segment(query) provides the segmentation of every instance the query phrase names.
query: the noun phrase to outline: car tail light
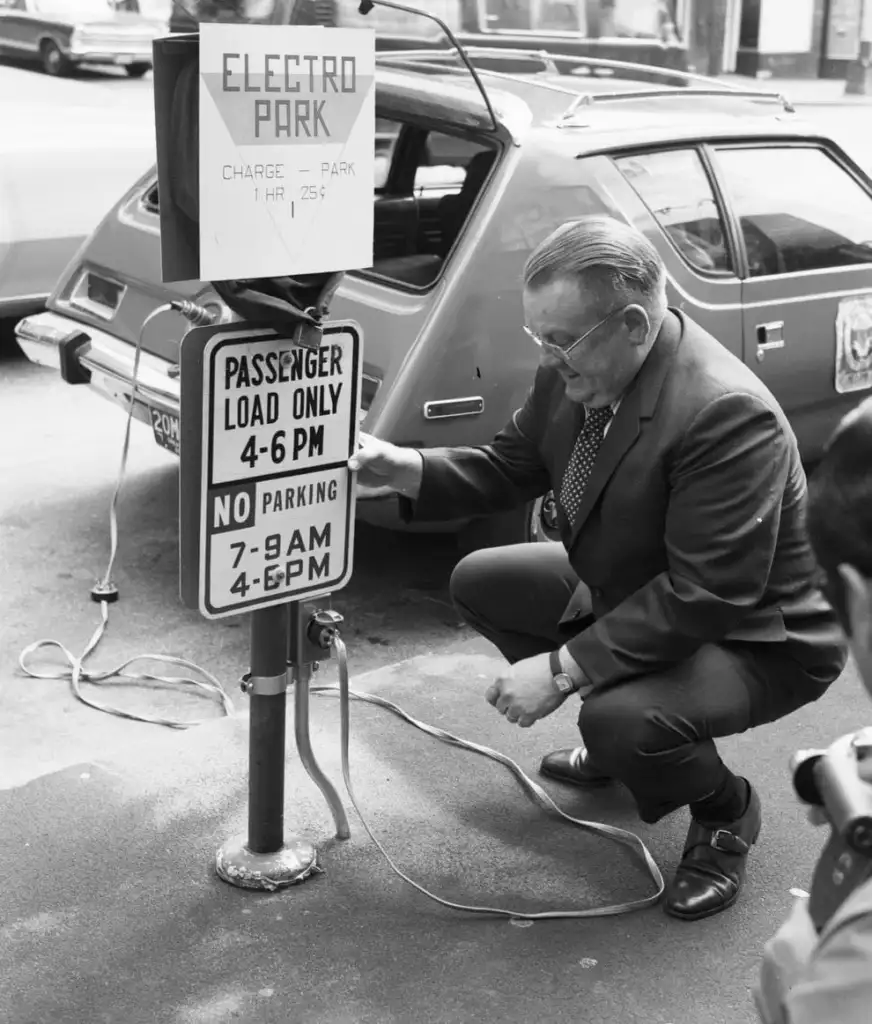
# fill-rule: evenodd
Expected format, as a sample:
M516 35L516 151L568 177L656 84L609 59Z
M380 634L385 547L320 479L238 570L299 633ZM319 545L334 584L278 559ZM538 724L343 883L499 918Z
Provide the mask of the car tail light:
M80 275L70 297L70 305L75 308L104 320L111 320L115 315L126 291L126 286L120 284L90 270L85 270Z

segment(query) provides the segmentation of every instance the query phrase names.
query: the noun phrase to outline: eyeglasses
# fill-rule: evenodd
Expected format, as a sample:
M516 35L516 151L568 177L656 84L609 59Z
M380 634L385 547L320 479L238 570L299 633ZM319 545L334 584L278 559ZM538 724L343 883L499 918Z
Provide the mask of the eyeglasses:
M566 346L559 346L547 341L525 325L523 329L539 348L552 352L564 359L568 359L573 351L593 333L619 313L623 312L628 307L624 306L612 311L595 324L584 334Z

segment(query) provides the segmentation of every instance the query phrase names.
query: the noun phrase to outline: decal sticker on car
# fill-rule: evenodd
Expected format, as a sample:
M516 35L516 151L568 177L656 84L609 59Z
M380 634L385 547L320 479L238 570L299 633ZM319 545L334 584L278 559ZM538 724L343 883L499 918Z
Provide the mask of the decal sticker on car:
M863 295L845 298L840 301L836 322L835 390L841 394L872 388L872 292Z

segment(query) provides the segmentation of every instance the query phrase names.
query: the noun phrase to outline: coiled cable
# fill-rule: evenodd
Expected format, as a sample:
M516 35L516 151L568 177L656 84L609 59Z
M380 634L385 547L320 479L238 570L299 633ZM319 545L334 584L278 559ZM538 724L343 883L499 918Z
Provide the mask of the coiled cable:
M332 647L338 661L340 684L312 687L312 693L338 695L340 699L342 775L349 798L368 835L397 876L427 898L449 909L478 914L504 917L521 920L534 920L614 916L646 908L657 903L666 889L662 873L644 842L632 832L605 824L572 817L561 810L544 789L529 777L517 763L502 753L459 737L451 733L418 720L390 701L375 695L350 690L346 647L337 632L332 639ZM507 767L518 780L529 797L547 812L574 826L626 845L640 857L656 888L655 894L640 899L599 907L555 911L529 912L489 906L466 905L445 899L431 892L405 874L395 863L373 832L360 808L353 790L349 756L350 734L350 718L349 707L351 698L386 709L423 732L445 743L482 755Z
M20 668L28 677L42 679L68 679L75 698L89 707L121 718L178 729L186 729L212 719L186 721L128 711L88 696L82 690L82 684L129 683L133 685L155 683L162 687L181 687L196 695L217 702L228 717L235 714L234 706L215 676L188 660L163 654L142 654L129 659L113 669L102 671L86 670L85 663L97 649L109 625L109 604L117 600L117 592L111 581L118 551L118 503L127 467L132 422L137 394L142 345L146 329L156 317L170 311L181 312L192 324L208 323L209 311L184 299L159 306L145 319L139 333L134 355L130 397L119 471L109 509L110 555L106 571L92 591L92 598L101 604L101 620L81 656L77 657L58 641L51 639L41 639L27 646L19 657ZM160 675L155 673L126 671L137 662L163 663L190 670L202 677ZM39 652L48 649L59 651L67 663L65 667L37 669L30 666L29 660Z

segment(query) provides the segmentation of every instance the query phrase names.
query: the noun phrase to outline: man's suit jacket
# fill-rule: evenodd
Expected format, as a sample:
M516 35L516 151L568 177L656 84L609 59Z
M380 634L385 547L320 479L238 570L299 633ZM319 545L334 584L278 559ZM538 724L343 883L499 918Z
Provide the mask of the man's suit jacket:
M670 309L650 354L623 398L599 452L574 525L558 510L560 533L574 571L589 589L595 618L581 616L581 592L563 617L578 628L567 647L596 687L660 670L693 654L702 644L728 641L787 642L810 669L845 661L844 643L833 612L815 584L816 566L803 526L806 481L794 433L774 397L754 373L684 314ZM525 403L489 446L425 449L422 485L416 503L402 502L402 515L418 520L452 519L507 511L559 487L584 418L584 407L567 400L559 372L540 366Z

